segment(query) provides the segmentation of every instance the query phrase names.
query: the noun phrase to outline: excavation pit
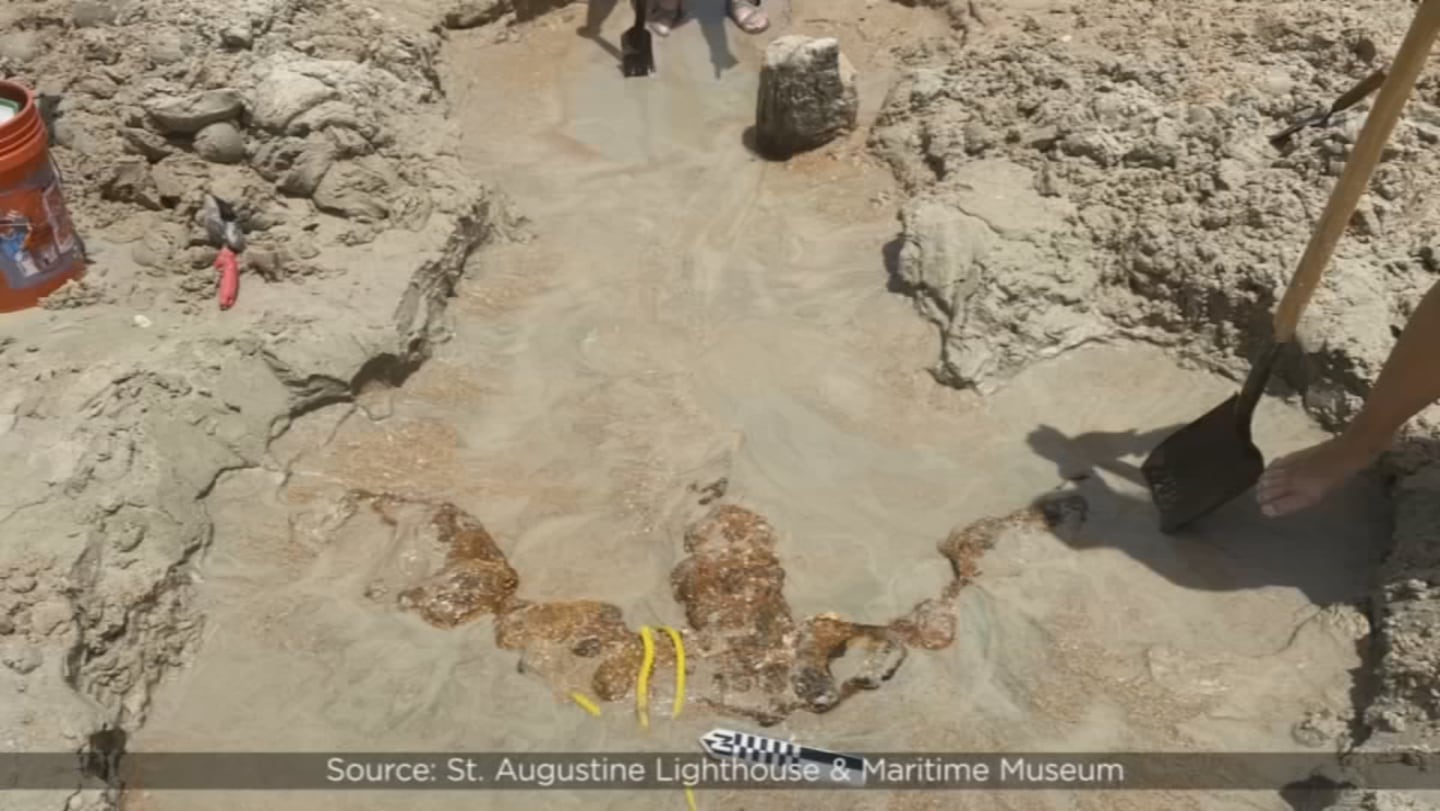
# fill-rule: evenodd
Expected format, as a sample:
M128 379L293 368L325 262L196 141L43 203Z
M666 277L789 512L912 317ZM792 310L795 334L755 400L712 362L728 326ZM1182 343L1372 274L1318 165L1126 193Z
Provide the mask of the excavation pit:
M592 750L620 747L689 750L710 727L768 728L837 750L1293 749L1304 725L1349 717L1367 623L1359 608L1389 538L1384 506L1373 483L1359 482L1318 513L1268 522L1243 498L1183 537L1161 535L1136 467L1157 437L1232 393L1236 381L1181 366L1162 350L1116 339L1037 359L986 397L938 385L924 368L935 338L906 297L886 290L885 246L896 236L893 181L857 138L782 165L757 160L740 147L754 92L753 70L715 71L698 29L676 32L664 70L642 83L615 78L604 50L566 29L577 9L527 31L524 49L485 46L459 35L449 48L448 87L465 133L461 159L510 193L534 237L482 250L453 303L453 334L400 388L379 389L307 416L286 435L287 480L256 471L228 475L210 498L218 531L203 569L210 635L194 666L176 677L136 744L153 748L334 748ZM1257 435L1272 456L1325 435L1298 409L1272 397L1261 404ZM656 631L648 729L639 726L634 705L643 624ZM675 656L664 626L686 639L689 690L684 712L671 720ZM1005 186L981 187L1019 223L1025 198ZM673 807L675 798L647 793L623 801L624 808ZM861 78L862 125L884 99ZM873 86L888 80L882 56L863 54ZM1177 795L1156 799L1155 808L1201 807ZM601 707L598 719L571 699L577 691ZM355 490L378 506L354 508Z

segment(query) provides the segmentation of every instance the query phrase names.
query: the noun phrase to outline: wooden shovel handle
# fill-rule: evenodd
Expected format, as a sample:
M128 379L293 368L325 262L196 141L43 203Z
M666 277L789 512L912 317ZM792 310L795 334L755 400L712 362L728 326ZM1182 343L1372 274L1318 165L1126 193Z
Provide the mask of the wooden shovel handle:
M1440 0L1423 0L1365 122L1355 145L1276 312L1274 320L1275 342L1286 343L1293 339L1298 323L1334 250L1370 181L1372 174L1410 96L1418 76L1426 64L1431 47L1440 29Z

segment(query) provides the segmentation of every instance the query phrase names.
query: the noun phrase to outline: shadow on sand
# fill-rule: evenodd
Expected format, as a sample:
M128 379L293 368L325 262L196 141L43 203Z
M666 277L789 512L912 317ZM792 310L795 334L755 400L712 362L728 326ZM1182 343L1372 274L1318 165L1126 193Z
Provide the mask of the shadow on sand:
M1277 520L1263 517L1250 491L1183 533L1167 536L1158 531L1158 519L1138 465L1122 459L1143 457L1180 425L1142 432L1093 432L1071 437L1043 424L1028 435L1029 446L1039 455L1055 463L1060 477L1083 496L1089 507L1085 524L1073 535L1057 532L1055 536L1078 550L1114 547L1178 586L1205 591L1234 591L1278 586L1295 588L1319 606L1343 603L1363 606L1368 602L1375 574L1390 550L1392 517L1375 478L1356 480L1328 503L1306 513ZM1343 785L1313 778L1281 787L1279 797L1295 811L1317 811L1331 806ZM1366 707L1373 698L1376 648L1366 638L1355 643L1361 663L1352 671L1351 704ZM1351 732L1357 741L1364 739L1363 722L1358 714ZM1109 485L1101 473L1110 475L1127 493Z
M621 62L623 55L619 47L602 36L603 25L618 5L619 0L591 0L587 3L586 22L577 31L577 35L594 42L616 60L617 65Z
M1386 555L1389 543L1389 517L1374 479L1358 479L1316 510L1280 519L1263 518L1250 492L1182 532L1167 536L1157 529L1157 517L1138 464L1122 460L1128 457L1142 457L1180 425L1140 432L1093 432L1071 437L1050 426L1041 425L1026 438L1033 451L1056 464L1058 474L1085 498L1090 508L1084 530L1066 542L1079 549L1108 547L1120 550L1178 586L1207 591L1229 591L1279 586L1296 588L1317 605L1361 602L1367 594L1370 575ZM1126 484L1113 488L1102 473ZM1367 521L1356 522L1356 511L1365 511ZM1347 528L1374 527L1362 533Z
M781 164L788 162L795 155L791 154L782 154L764 149L760 144L757 127L750 125L742 132L742 146L753 156L761 160L772 163Z
M706 41L715 78L719 79L725 71L737 66L739 62L731 50L728 38L728 0L687 0L686 5L687 15L696 20Z

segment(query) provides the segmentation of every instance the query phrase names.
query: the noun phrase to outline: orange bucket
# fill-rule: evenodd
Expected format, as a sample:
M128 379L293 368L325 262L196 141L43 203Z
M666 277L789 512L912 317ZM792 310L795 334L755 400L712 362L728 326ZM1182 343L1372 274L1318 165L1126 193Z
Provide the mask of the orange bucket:
M48 153L48 136L33 93L22 85L0 80L0 119L8 115L8 120L0 121L0 314L32 307L67 281L80 276L85 268L84 248L73 227L64 199L58 172Z

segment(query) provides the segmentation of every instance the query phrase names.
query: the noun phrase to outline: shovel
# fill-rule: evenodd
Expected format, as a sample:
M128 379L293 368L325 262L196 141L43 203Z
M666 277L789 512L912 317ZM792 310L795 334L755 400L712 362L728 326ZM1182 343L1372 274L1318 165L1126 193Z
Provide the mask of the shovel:
M626 78L645 77L655 72L655 65L652 36L651 32L646 28L648 0L632 0L635 19L632 27L623 33L621 39L622 61L622 73Z
M1440 26L1440 0L1423 0L1420 6L1346 164L1276 312L1271 344L1254 364L1239 393L1164 440L1141 466L1159 515L1161 532L1170 533L1186 526L1249 490L1264 472L1264 459L1250 437L1253 414L1279 355L1294 340L1297 324L1367 185L1425 63Z

